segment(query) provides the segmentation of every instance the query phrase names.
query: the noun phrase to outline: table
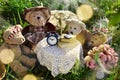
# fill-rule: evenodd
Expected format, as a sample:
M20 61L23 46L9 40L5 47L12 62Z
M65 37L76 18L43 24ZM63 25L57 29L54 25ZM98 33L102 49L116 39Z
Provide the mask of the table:
M40 63L42 65L46 67L47 67L47 69L51 71L52 76L54 77L61 73L65 74L69 72L72 67L73 67L77 60L78 59L80 59L81 62L83 59L83 53L81 44L79 44L73 48L65 47L67 48L60 48L60 47L56 45L57 46L49 46L46 41L46 38L43 39L43 40L39 42L34 50L37 55L38 60Z

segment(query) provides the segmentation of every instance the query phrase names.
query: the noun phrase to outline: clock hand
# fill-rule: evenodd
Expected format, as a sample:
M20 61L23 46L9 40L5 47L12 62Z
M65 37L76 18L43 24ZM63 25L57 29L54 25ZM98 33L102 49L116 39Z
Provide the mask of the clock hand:
M50 38L50 40L54 41L53 40L55 39Z

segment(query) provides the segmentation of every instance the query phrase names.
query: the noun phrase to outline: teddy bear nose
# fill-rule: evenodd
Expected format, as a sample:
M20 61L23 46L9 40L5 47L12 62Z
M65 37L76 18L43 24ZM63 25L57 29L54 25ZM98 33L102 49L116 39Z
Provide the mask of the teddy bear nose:
M40 18L38 15L37 19L39 20Z
M70 33L73 34L72 30Z
M26 40L23 38L20 40L24 42Z

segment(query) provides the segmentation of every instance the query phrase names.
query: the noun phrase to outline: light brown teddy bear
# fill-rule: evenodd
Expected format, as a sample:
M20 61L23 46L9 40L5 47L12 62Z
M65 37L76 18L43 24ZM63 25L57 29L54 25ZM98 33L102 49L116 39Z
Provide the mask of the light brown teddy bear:
M67 28L66 33L68 34L63 34L63 35L60 40L60 42L58 42L58 45L61 47L73 47L79 44L79 42L76 38L76 34L77 36L81 31L85 29L86 25L84 23L77 19L68 19L67 21L66 19L66 24ZM69 46L68 44L69 42Z
M15 72L18 77L24 76L27 72L29 68L32 68L35 64L36 60L35 58L31 58L23 54L21 50L20 46L25 40L25 39L21 32L22 28L20 25L17 25L10 27L4 31L6 32L3 33L3 37L5 41L5 42L0 48L0 59L2 63L6 64L10 64L10 68Z
M56 30L54 25L49 22L48 21L51 15L50 10L46 7L40 6L35 7L29 8L25 10L23 16L24 14L24 18L30 25L25 27L22 32L23 35L25 36L26 40L24 43L24 45L30 48L30 49L34 49L34 48L38 42L44 38L45 36L46 38L47 32L55 31Z

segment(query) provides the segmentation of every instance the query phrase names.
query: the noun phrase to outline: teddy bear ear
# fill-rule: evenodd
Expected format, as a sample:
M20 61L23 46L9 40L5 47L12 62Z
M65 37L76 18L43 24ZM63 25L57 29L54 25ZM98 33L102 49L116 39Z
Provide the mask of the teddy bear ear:
M45 7L43 7L42 11L46 17L47 20L50 18L51 14L49 9Z
M31 20L30 19L31 10L30 9L26 9L23 14L24 19L27 21Z
M8 39L10 32L11 34L10 30L11 32L10 28L10 27L4 31L3 36L3 38L6 42Z
M16 25L14 26L18 28L21 30L23 30L23 28L20 24L18 24Z
M86 29L86 25L82 22L81 23L80 21L82 30L85 30Z

